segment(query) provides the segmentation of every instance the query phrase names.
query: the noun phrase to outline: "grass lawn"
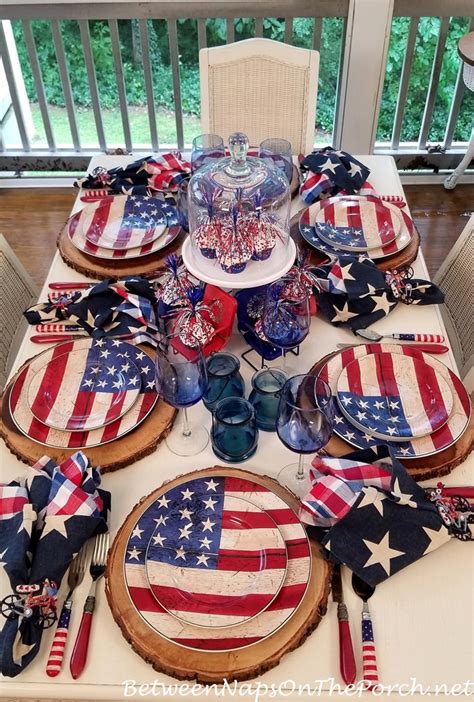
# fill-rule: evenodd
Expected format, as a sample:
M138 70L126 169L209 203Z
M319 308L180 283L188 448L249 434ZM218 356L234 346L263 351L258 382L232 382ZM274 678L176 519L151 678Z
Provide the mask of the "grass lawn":
M132 143L136 146L141 145L147 146L151 143L149 127L147 107L129 107L129 119L132 139ZM121 117L119 108L112 110L103 110L102 115L107 146L110 148L125 147ZM72 147L72 141L66 109L49 105L49 114L57 147ZM83 148L98 146L94 117L92 109L76 110L76 117L81 144ZM176 143L176 126L173 112L158 108L156 112L157 129L159 142L171 144ZM31 110L36 133L32 140L32 144L36 147L47 146L40 110L38 104L31 104ZM184 115L184 135L185 143L191 143L192 139L201 133L200 120L196 115Z

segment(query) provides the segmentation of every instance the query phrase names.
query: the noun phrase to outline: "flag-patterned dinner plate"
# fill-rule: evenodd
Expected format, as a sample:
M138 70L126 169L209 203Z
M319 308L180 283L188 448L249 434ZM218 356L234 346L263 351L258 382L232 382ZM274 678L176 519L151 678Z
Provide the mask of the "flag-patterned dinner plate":
M158 396L155 389L153 361L139 348L118 340L93 339L87 338L64 342L48 349L34 358L19 373L11 389L9 397L9 406L12 419L19 430L32 440L46 446L71 449L93 447L108 443L121 437L132 430L145 419L157 402ZM124 364L128 360L136 366L139 372L141 385L138 397L129 410L121 417L103 427L86 431L78 431L62 430L50 427L35 416L28 403L27 390L32 379L47 361L77 349L88 349L92 345L101 349L100 358L106 360L110 357L112 347ZM61 378L58 378L56 384L50 390L55 393L60 392Z
M182 622L200 627L215 628L233 626L249 620L267 608L278 594L286 574L287 560L285 542L274 520L262 509L248 500L224 493L215 495L192 489L185 483L166 492L161 498L167 512L158 525L148 545L146 556L146 571L151 591L161 606Z
M104 348L91 344L87 347L58 354L48 361L32 376L31 381L26 389L28 404L34 416L52 428L74 431L87 431L104 426L124 415L137 399L141 389L142 380L136 365L128 359L119 356L120 349L108 343ZM102 354L107 350L107 358Z
M83 210L73 215L69 220L67 224L67 229L68 235L72 243L81 251L91 256L111 260L133 259L152 254L166 247L179 235L182 230L177 220L176 208L169 206L165 206L162 211L166 211L167 219L167 225L165 231L155 240L138 247L125 249L109 249L91 242L86 237L83 230L81 222L82 214Z
M167 226L167 215L163 207L171 208L162 201L149 196L125 195L119 195L85 206L81 212L79 225L86 239L93 244L108 249L127 249L141 247L154 241L163 234Z
M396 206L391 203L384 203L392 213L392 221L401 217L401 229L399 235L390 243L380 247L361 252L360 255L367 256L373 260L377 260L398 253L409 245L414 232L414 223L408 214ZM314 226L314 222L316 217L323 206L324 201L318 201L302 212L299 221L299 231L307 243L331 257L337 257L341 255L341 248L328 244L319 237L317 231ZM371 196L365 196L365 199L379 201L379 199Z
M327 199L321 202L321 206L314 219L314 225L317 235L325 242L331 246L350 251L359 252L380 248L393 242L400 233L402 224L398 208L392 209L383 202L377 198L369 198L362 196L341 196Z
M452 392L447 382L435 368L418 357L387 353L371 354L353 360L343 369L337 382L337 399L342 412L353 425L375 437L394 441L404 441L425 436L437 430L447 422L453 406Z
M359 429L348 420L335 404L334 432L348 443L358 448L364 449L382 443L389 445L397 458L404 459L426 457L440 452L454 444L466 429L469 423L471 408L469 395L458 376L437 359L428 354L424 354L406 345L384 344L363 344L344 350L332 357L321 369L318 375L329 384L334 394L337 390L337 383L342 370L353 360L369 354L384 352L409 356L422 359L442 376L450 388L453 400L453 407L447 422L432 434L409 441L395 441L377 438L370 434Z
M132 605L147 625L163 637L182 647L203 651L233 651L255 644L274 634L294 613L302 601L307 589L311 571L311 550L305 530L297 516L284 500L265 487L247 479L224 476L208 476L189 480L183 488L209 499L222 501L231 496L247 500L268 514L276 523L283 538L287 554L287 567L282 584L276 596L266 609L247 621L223 627L206 628L182 622L160 605L150 589L146 569L147 545L159 528L170 519L170 505L161 497L146 509L135 524L126 547L124 569L126 588ZM213 521L210 501L203 522ZM203 526L202 539L209 538L218 532L211 532ZM199 582L189 579L188 589L192 590L193 582ZM183 499L182 509L186 508L188 500ZM278 571L281 563L276 562Z

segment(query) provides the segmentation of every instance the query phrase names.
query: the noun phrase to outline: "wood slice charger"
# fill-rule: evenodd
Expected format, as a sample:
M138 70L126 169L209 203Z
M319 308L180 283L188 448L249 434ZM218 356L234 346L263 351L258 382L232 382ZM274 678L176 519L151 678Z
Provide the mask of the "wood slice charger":
M160 399L147 417L134 429L120 438L103 445L84 449L94 466L100 466L102 473L112 472L135 462L155 451L158 445L170 432L178 411ZM72 449L55 448L38 443L25 436L17 427L11 416L9 399L12 386L23 368L27 365L28 361L18 371L4 389L0 401L0 434L10 451L23 462L32 465L46 454L59 463L81 449L77 447ZM148 348L139 347L153 359L153 352Z
M251 645L230 651L200 651L179 645L161 635L144 621L131 601L127 589L124 572L124 561L127 544L136 523L143 513L164 493L190 479L218 476L250 480L270 490L284 500L294 511L298 511L298 500L274 479L238 469L215 466L204 470L181 476L165 484L143 499L133 509L118 532L109 553L106 575L106 592L111 611L125 638L136 652L156 670L181 679L194 679L205 684L253 678L276 666L284 654L297 648L317 626L326 611L332 568L331 564L323 558L318 544L310 539L311 557L311 573L307 588L299 606L291 617L271 635Z
M409 266L416 259L420 244L420 236L418 230L414 227L413 235L409 244L401 251L395 254L374 261L377 267L382 271ZM306 207L304 207L290 219L290 234L295 241L298 247L308 250L310 253L310 262L314 265L319 265L324 262L328 261L328 257L323 252L316 249L308 244L301 235L299 229L299 220Z
M406 460L398 459L404 466L409 474L417 481L431 479L447 475L457 466L463 462L474 448L474 412L471 411L470 421L466 429L459 439L451 446L435 454L430 456ZM334 434L325 448L330 456L339 457L359 449L348 443L338 436ZM332 353L322 358L310 369L309 373L317 375L326 363L337 354ZM471 396L471 406L474 406L474 392Z

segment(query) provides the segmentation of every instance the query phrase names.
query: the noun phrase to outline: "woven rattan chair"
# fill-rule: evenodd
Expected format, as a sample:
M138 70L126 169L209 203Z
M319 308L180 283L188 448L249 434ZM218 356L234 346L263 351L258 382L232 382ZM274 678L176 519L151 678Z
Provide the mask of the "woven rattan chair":
M238 131L246 133L252 146L258 146L265 138L278 137L286 139L292 144L294 154L311 153L314 143L316 102L319 65L319 53L266 39L256 38L200 51L201 113L201 125L203 133L216 133L226 139L232 133Z
M38 291L34 283L2 235L0 235L0 367L0 389L4 387L21 342L27 327L27 323L21 313L38 298Z
M466 226L434 278L434 282L442 288L445 293L446 299L445 304L440 307L460 374L469 390L474 390L474 214Z

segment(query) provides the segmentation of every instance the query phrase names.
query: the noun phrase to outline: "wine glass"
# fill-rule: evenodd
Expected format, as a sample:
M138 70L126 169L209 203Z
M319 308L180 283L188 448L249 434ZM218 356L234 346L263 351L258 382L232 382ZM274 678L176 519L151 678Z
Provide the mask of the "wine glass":
M279 481L290 489L297 496L302 497L308 493L311 488L311 482L309 476L309 465L304 463L304 454L314 454L326 444L331 436L334 411L332 393L326 382L311 373L292 377L288 379L281 393L276 427L278 436L284 445L291 450L299 453L298 463L293 463L284 467L278 476Z
M282 349L282 362L281 369L289 375L286 360L286 351L297 347L308 336L310 325L309 296L291 296L291 279L283 278L269 285L267 290L262 317L262 331L270 343Z
M259 157L266 162L271 164L280 169L285 175L289 183L291 183L293 172L292 147L290 142L284 139L278 138L270 138L261 142L259 148Z
M199 402L207 388L207 375L205 359L200 347L194 349L186 348L186 356L182 353L179 346L176 342L178 339L177 335L170 335L163 340L158 347L155 364L156 387L163 400L174 407L183 410L181 423L176 426L166 439L166 443L172 452L181 456L189 456L197 454L204 449L209 440L208 431L201 424L188 422L187 408Z
M209 163L210 161L224 158L225 154L225 148L223 140L220 136L213 134L203 134L194 138L192 143L191 164L192 173L194 173L201 168Z

